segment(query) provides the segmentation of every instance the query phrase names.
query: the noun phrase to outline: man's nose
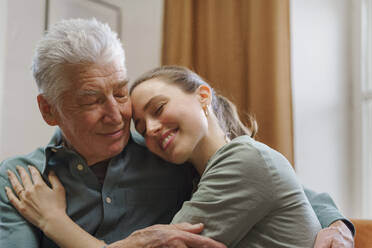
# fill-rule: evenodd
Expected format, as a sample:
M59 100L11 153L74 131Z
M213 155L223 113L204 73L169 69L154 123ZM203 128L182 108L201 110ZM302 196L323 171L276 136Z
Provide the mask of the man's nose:
M119 124L121 123L123 118L120 109L120 104L116 101L114 97L107 100L104 107L105 109L105 115L103 119L104 121L104 123L111 124Z

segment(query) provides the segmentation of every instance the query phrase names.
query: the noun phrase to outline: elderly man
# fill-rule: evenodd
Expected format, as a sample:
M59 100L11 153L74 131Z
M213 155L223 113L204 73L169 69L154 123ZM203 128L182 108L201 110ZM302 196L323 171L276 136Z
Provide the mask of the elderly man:
M27 155L15 157L4 161L0 164L0 247L56 247L55 243L45 236L42 231L25 220L10 203L3 189L9 185L7 170L15 172L16 168L34 165L47 180L48 171L54 171L66 189L67 213L73 221L95 237L109 243L122 240L116 244L124 246L130 241L136 245L136 239L141 239L141 247L154 247L201 247L220 247L217 242L195 234L201 231L201 227L182 225L176 226L158 225L145 229L144 235L130 235L135 231L160 223L164 224L169 223L184 201L190 198L194 173L190 165L175 166L151 154L130 132L131 104L128 93L124 51L116 35L108 26L93 20L75 19L61 22L53 26L38 44L33 62L33 74L40 92L37 98L40 111L47 125L59 126L49 144ZM318 195L306 190L308 197L323 227L333 226L323 230L318 236L317 246L332 247L331 243L339 242L346 247L352 247L352 225L338 211L330 198L326 195ZM158 243L160 234L163 238ZM16 194L20 196L21 188Z

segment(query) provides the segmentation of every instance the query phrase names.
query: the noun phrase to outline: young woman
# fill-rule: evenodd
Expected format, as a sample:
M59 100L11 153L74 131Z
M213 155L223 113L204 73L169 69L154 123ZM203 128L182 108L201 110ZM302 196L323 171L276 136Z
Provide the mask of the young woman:
M230 248L257 247L313 247L316 236L321 227L300 185L290 164L280 153L253 139L256 129L255 121L251 123L250 128L245 127L239 119L234 105L224 97L216 94L212 88L196 74L186 68L174 66L166 66L157 68L145 74L132 84L130 91L133 107L133 117L137 131L144 137L148 148L154 153L166 160L178 164L189 161L193 164L200 175L199 184L190 201L185 202L182 208L173 219L172 223L188 222L193 223L204 223L203 235L210 237L225 244ZM64 229L73 228L78 229L66 214L62 213L48 218L40 215L39 209L43 204L34 199L24 216L43 230L47 230L46 235L53 239L60 237ZM68 241L83 248L93 244L102 245L98 241L80 229L70 239L65 241L65 247L69 247ZM57 196L44 185L38 196L44 191L44 195L48 194L59 202L59 210L63 212L65 206L63 189ZM33 181L41 181L40 177L35 169L30 169ZM50 182L57 187L62 187L53 175ZM47 223L36 221L37 217L48 221ZM15 199L11 192L7 190L9 197ZM11 202L17 207L17 199Z

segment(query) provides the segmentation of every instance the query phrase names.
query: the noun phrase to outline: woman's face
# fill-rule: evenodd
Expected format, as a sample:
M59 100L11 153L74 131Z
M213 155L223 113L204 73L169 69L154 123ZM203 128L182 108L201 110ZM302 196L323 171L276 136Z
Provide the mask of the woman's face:
M146 141L146 145L151 151L164 159L177 164L184 163L192 157L194 150L206 134L208 127L208 121L204 114L199 94L197 92L188 94L172 83L167 83L160 79L155 78L141 83L132 92L131 96L133 111L133 117L137 131L143 135Z

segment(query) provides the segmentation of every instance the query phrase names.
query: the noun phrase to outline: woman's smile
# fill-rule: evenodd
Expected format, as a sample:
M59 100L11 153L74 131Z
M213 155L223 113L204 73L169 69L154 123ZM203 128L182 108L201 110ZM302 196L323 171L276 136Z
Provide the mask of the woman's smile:
M178 132L178 128L170 130L169 130L162 135L161 142L161 148L165 151L174 140Z

